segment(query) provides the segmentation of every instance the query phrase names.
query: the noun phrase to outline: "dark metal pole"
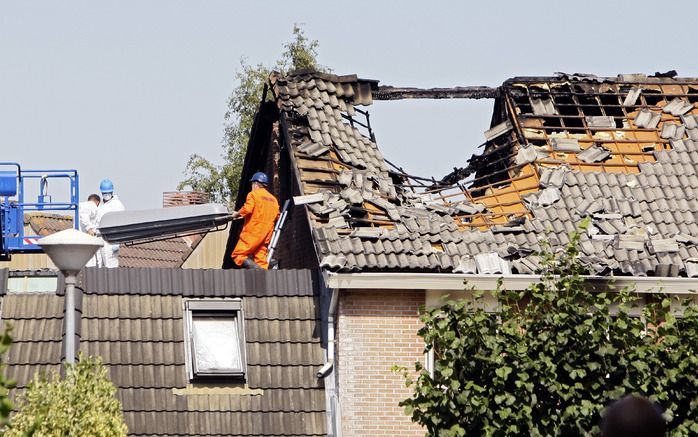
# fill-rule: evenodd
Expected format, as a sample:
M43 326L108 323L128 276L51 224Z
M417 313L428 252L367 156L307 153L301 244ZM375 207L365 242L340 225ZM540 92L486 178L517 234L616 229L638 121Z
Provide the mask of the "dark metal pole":
M65 277L66 288L65 293L65 322L66 320L65 333L66 337L65 344L66 349L65 354L65 364L75 364L75 294L76 274L69 272L65 272Z

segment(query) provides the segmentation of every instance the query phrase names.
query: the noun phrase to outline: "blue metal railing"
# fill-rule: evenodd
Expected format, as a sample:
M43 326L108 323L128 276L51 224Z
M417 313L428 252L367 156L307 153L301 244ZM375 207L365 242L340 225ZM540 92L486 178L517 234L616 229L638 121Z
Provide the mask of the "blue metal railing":
M24 234L24 219L25 213L51 211L71 211L73 218L73 226L76 230L79 225L79 177L76 170L23 170L18 163L8 162L0 162L0 225L2 241L0 243L0 259L8 259L14 253L31 253L42 252L41 248L36 243L40 236ZM50 180L67 180L69 184L69 200L52 201L52 196L49 192ZM34 181L38 182L38 195L36 202L25 202L25 184Z

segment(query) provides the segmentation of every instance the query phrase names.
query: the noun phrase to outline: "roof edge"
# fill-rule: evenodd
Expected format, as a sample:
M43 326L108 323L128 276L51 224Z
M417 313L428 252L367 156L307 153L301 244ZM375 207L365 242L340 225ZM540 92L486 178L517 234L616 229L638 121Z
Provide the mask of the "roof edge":
M311 76L320 79L340 83L347 83L362 82L377 85L380 81L376 79L361 78L356 74L337 75L331 72L327 72L316 68L306 68L302 69L294 70L284 73L277 71L273 71L270 73L270 77L276 77L281 79L290 78L298 76Z
M426 273L334 273L326 272L326 282L330 288L345 289L382 289L462 291L472 287L479 290L493 290L497 288L498 282L501 278L503 288L510 290L523 290L542 279L542 275L490 275L468 274ZM664 293L678 295L693 295L698 291L698 278L656 277L614 277L583 275L582 278L589 282L592 288L605 288L611 291L620 290L626 287L633 287L637 293Z

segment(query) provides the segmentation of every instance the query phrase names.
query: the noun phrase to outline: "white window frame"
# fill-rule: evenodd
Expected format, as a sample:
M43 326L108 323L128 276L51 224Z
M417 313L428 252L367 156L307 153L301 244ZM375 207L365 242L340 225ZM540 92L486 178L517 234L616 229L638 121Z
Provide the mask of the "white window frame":
M429 374L432 379L434 376L435 359L433 346L430 350L424 353L424 357L425 361L424 368Z
M242 299L236 299L189 299L184 301L185 357L188 376L190 381L194 380L217 377L229 377L245 380L247 372L246 349L244 318ZM215 371L198 371L195 353L195 343L193 333L193 319L196 314L211 315L218 317L224 317L228 315L235 318L236 323L240 355L240 369Z

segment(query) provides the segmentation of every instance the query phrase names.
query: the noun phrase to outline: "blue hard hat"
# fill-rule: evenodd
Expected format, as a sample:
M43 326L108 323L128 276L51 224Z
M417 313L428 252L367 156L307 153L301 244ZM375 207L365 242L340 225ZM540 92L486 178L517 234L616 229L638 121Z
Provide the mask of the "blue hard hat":
M108 179L105 179L101 181L100 186L100 191L103 193L111 193L114 191L114 187L112 181Z
M249 182L258 182L265 185L268 185L268 177L265 173L261 172L256 172L252 177Z

